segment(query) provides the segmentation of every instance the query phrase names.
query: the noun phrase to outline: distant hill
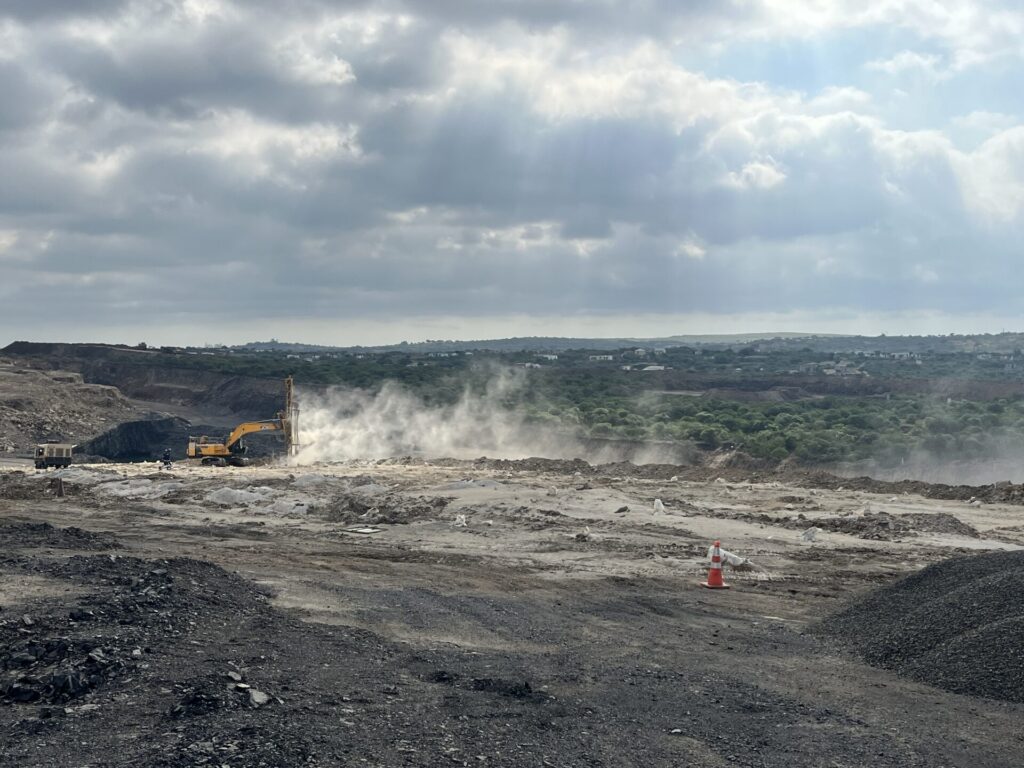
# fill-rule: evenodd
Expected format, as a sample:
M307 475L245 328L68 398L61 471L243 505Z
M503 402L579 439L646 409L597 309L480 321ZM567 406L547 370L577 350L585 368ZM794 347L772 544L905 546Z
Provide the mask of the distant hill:
M252 342L232 348L241 351L268 351L294 353L309 353L339 351L383 352L402 351L423 353L434 352L475 351L515 352L520 351L556 352L574 349L601 350L615 350L631 346L651 348L686 345L733 345L765 340L790 341L800 339L816 339L839 338L828 334L787 333L772 333L681 335L653 338L636 338L518 337L483 340L429 340L422 342L405 342L389 345L340 347L282 342L275 340L264 342Z
M781 332L742 334L683 334L651 338L629 337L604 338L562 337L515 337L503 339L468 340L432 340L373 346L340 346L285 342L274 339L233 346L192 348L135 346L100 344L45 343L17 341L0 350L0 355L45 355L53 358L74 357L102 358L114 354L126 353L138 358L152 357L160 352L199 355L270 352L285 354L360 353L404 352L422 354L448 352L486 351L500 353L533 352L563 352L569 350L613 351L631 347L652 349L685 346L689 347L734 348L754 344L763 352L809 350L813 352L852 353L871 351L887 352L1024 354L1024 333L1006 332L995 334L909 336L875 336Z

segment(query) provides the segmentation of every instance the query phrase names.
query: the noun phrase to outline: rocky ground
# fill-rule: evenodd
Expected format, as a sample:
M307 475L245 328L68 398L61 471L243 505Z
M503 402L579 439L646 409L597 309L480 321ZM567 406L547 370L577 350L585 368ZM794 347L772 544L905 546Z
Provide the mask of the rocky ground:
M932 499L906 490L767 478L725 470L721 477L675 468L592 467L575 462L425 462L413 460L303 467L206 468L177 466L167 473L150 464L87 466L46 473L5 465L0 475L0 766L436 766L1019 766L1024 704L953 693L865 663L821 633L821 620L927 566L960 555L1000 551L1013 558L1024 543L1024 507L980 501L984 488L961 498ZM732 589L714 592L701 588L709 542L716 538L753 565L725 575Z
M142 412L114 387L83 383L81 374L54 370L35 370L0 359L0 454L24 453L37 443L50 439L75 443L94 436L131 418L141 418Z

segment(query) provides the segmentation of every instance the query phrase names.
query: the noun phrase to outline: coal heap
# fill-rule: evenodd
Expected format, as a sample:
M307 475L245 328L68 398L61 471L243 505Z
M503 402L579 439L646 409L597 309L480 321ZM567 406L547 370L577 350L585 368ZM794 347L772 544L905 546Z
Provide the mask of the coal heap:
M957 693L1024 703L1024 582L1024 552L1000 552L951 559L928 567L892 585L873 592L818 626L821 633L835 638L870 664L895 671L909 678Z
M188 437L192 428L187 420L177 417L169 417L149 419L122 423L90 441L78 446L77 453L93 456L98 456L117 461L154 461L160 458L165 448L169 448L175 460L184 458Z

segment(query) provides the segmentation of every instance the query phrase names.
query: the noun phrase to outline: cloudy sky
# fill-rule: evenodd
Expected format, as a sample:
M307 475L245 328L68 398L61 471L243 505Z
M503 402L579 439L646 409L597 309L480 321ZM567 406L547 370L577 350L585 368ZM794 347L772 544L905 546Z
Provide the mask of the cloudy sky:
M646 335L770 330L924 332L1024 330L1024 258L1024 13L1014 0L420 0L2 0L0 12L0 343L17 338L205 343L269 338L341 343L521 335Z

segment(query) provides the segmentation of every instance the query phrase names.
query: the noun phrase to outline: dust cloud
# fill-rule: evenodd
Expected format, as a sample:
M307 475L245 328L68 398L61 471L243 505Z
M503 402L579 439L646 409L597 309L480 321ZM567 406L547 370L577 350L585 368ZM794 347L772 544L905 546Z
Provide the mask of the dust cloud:
M291 460L300 466L324 462L415 456L425 458L471 459L481 457L512 459L539 457L558 459L580 458L595 463L630 460L636 463L680 461L678 447L590 440L551 425L532 423L523 412L509 405L525 383L519 371L499 371L489 378L482 390L465 389L454 404L430 405L395 382L387 382L376 392L335 387L324 394L298 392L301 411L298 454Z
M294 461L299 464L360 459L376 459L408 455L430 457L475 458L483 455L512 458L560 453L568 437L545 432L527 424L522 414L507 407L505 400L522 386L520 379L508 372L491 377L482 393L465 390L455 403L432 406L394 382L388 382L376 393L353 389L332 389L323 395L299 394L301 411L299 451Z
M879 480L888 481L911 480L952 485L980 486L1003 482L1024 483L1024 455L1019 446L991 446L991 456L982 459L956 460L936 456L925 451L912 451L899 462L872 460L840 463L823 468L840 476L849 477L867 476Z

